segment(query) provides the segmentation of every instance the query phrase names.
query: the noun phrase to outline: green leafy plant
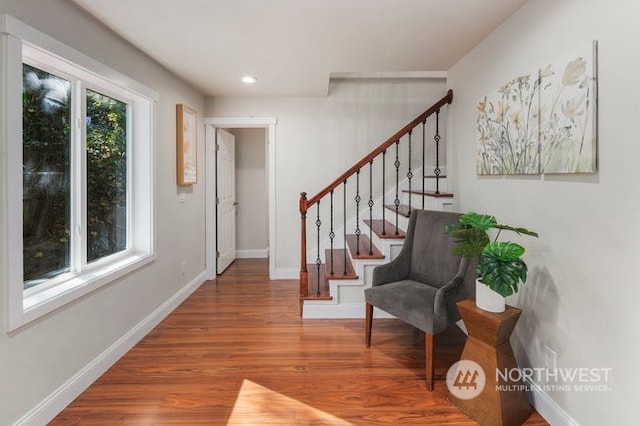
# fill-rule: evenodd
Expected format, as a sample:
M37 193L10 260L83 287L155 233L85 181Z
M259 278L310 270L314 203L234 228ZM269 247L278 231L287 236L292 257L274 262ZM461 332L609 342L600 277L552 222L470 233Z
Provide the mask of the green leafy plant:
M502 231L511 231L521 235L526 235L538 237L537 233L524 228L499 224L494 216L469 212L460 217L459 223L450 225L445 228L445 232L452 236L456 243L454 254L466 257L479 257L477 272L483 283L493 290L505 297L517 292L519 283L526 283L528 268L522 258L525 251L524 247L516 243L497 241ZM496 229L497 233L492 242L488 234L489 229Z

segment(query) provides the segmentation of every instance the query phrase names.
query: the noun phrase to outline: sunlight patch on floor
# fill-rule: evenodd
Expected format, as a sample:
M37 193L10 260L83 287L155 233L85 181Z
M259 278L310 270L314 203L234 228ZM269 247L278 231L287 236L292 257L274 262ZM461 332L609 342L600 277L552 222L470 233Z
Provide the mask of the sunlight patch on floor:
M318 424L336 426L347 426L352 424L308 405L245 379L242 384L234 406L229 418L227 425L246 425L250 424L273 425L291 425Z

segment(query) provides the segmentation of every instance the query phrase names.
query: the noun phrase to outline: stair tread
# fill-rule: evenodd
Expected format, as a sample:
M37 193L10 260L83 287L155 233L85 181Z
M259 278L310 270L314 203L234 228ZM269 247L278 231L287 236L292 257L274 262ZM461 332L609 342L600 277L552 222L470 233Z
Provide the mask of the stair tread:
M415 194L437 198L453 198L455 194L446 192L441 191L437 193L434 191L430 191L414 190L408 191L410 190L404 190L401 192Z
M409 207L408 205L400 204L398 207L398 214L404 217L408 217L410 216L410 212ZM392 204L389 204L384 206L385 208L394 212L396 211L396 206Z
M361 234L359 238L354 234L349 234L351 235L347 235L347 244L349 248L352 258L357 259L384 259L384 255L376 246L372 244L370 246L370 240L368 236ZM369 251L371 247L371 254Z
M316 264L307 264L308 278L308 296L300 296L300 300L332 300L330 293L328 281L325 276L325 269L326 265L321 264L319 268ZM319 277L320 281L318 284L318 277Z
M331 250L327 249L325 252L325 258L326 268L325 275L327 279L357 279L358 277L348 256L346 256L346 266L345 263L345 259L346 249L333 249L333 256L331 256ZM333 269L331 267L333 263ZM333 276L331 273L333 270Z
M385 220L379 219L369 220L367 219L363 221L374 231L379 238L386 239L399 238L401 239L406 237L405 231L399 228L398 227L397 231L395 225ZM385 232L383 234L383 228Z

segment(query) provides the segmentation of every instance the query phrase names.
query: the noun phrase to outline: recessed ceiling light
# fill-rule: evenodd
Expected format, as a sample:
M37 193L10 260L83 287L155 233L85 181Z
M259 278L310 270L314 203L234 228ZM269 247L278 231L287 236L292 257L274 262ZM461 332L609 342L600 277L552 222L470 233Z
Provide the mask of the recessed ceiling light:
M257 82L257 78L256 78L252 76L247 75L247 76L242 77L242 82L243 82L247 84L253 84Z

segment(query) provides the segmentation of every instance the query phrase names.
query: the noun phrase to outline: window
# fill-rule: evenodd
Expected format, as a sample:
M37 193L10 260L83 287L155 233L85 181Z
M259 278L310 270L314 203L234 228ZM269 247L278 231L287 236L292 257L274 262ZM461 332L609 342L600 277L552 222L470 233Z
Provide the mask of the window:
M17 328L95 289L137 269L153 260L153 169L152 164L153 106L157 95L145 87L23 24L5 15L0 20L2 39L2 78L9 90L2 97L2 119L8 129L2 134L2 143L7 146L8 160L1 177L12 184L4 186L6 205L4 221L6 241L2 241L9 284L9 331Z
M86 172L87 188L86 192L87 262L91 262L125 250L127 246L127 205L126 201L127 189L127 125L128 107L125 103L94 91L86 90L86 153L87 163Z
M125 102L89 89L72 90L72 83L63 77L24 63L23 71L23 268L25 289L55 281L56 277L75 271L81 271L85 265L127 249L127 121L129 106ZM72 114L71 105L78 102L72 98L83 97L83 107ZM75 123L85 123L85 132L75 129L80 138L73 138ZM86 162L71 162L72 151L86 158ZM84 185L72 185L72 181L82 181ZM81 212L76 217L70 212Z
M24 64L23 69L23 189L23 268L25 288L29 288L70 270L70 188L71 104L70 100L71 82L65 79Z

